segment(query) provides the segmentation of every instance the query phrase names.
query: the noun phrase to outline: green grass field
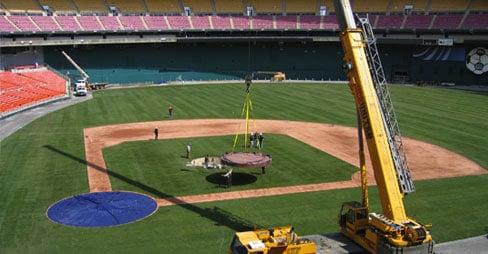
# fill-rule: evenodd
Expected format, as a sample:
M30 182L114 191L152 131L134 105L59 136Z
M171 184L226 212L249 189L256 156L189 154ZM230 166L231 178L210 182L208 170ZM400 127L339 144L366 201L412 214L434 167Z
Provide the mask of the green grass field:
M220 187L215 183L219 175L226 172L226 169L218 170L208 170L201 168L189 168L184 166L188 160L185 157L185 147L191 140L193 148L193 157L204 157L207 153L211 156L219 156L232 149L233 136L218 137L130 142L104 149L104 156L108 168L112 171L125 176L170 195L186 195L230 191ZM250 189L268 187L296 185L303 184L349 180L355 171L355 167L320 151L292 138L281 135L266 135L266 146L262 152L271 154L274 161L263 176L260 169L233 169L235 186L231 190ZM133 186L117 177L111 176L112 189L123 190L129 190L154 195L154 193L149 193L137 186Z
M225 253L234 231L248 228L252 225L268 226L292 223L300 234L312 234L338 231L335 221L341 202L360 198L358 189L341 190L181 206L164 207L151 217L140 222L112 228L84 229L65 227L50 222L45 215L46 208L56 201L70 195L88 192L82 129L88 127L119 123L158 120L164 119L164 115L169 104L175 107L175 118L235 118L241 106L243 89L242 85L200 85L202 86L161 87L110 90L95 92L93 100L52 113L35 121L1 142L0 147L0 253L37 253L94 252L125 253L137 251L171 253ZM392 95L403 135L439 145L459 153L488 168L488 98L486 94L432 88L392 87ZM405 198L408 213L423 222L433 224L433 237L440 242L488 233L488 224L485 217L488 209L488 175L416 182L417 192ZM254 85L255 114L257 118L282 119L332 123L351 126L355 125L354 103L347 86L329 85ZM378 210L376 189L371 187L372 208Z

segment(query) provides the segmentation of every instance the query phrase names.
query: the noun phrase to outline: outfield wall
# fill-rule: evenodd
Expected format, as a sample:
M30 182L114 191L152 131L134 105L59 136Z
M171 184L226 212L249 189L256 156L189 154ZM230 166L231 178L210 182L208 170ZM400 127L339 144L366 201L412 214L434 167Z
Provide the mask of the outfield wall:
M37 49L43 51L43 62L66 74L72 75L78 73L60 53L63 49L88 72L93 82L124 83L164 83L177 80L235 80L243 77L245 73L259 71L284 71L289 79L312 80L346 80L342 68L342 50L338 42L231 42L227 43L217 42L202 42L195 43L131 44L71 46L48 46ZM450 47L435 47L404 45L383 45L379 47L387 77L391 82L426 83L454 83L458 85L488 85L488 73L477 76L466 68L465 60L466 54L472 48L480 46L488 47L488 45L470 45Z

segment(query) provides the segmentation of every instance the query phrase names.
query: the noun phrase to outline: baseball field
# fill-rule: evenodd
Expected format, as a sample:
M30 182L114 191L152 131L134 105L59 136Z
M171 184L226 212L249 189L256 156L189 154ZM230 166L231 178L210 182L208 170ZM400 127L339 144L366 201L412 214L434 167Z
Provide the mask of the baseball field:
M215 156L232 149L232 137L243 100L243 84L153 87L94 91L92 100L63 109L40 118L2 141L0 147L0 253L34 253L99 252L114 253L152 252L167 253L226 253L234 232L254 228L292 224L300 235L317 234L338 231L336 219L342 201L360 200L360 191L354 179L357 169L352 153L358 148L352 143L356 118L352 97L347 86L317 84L253 85L254 116L258 127L265 132L265 152L273 155L273 164L263 176L258 169L236 169L236 185L229 189L217 187L218 175L224 171L197 169L186 166L185 145L191 141L193 145L192 157ZM405 198L407 213L422 222L433 224L432 234L437 243L488 233L487 213L488 209L488 106L487 93L442 89L393 86L391 92L402 133L405 137L417 192ZM51 222L45 212L55 202L66 197L98 190L126 190L147 194L158 200L159 208L156 213L143 220L121 226L101 228L84 228L64 226ZM374 184L369 188L372 211L381 211ZM152 140L152 129L159 126L161 139L157 141ZM174 109L174 120L167 119L166 110L170 104ZM342 153L337 144L349 147ZM338 138L337 133L349 133ZM183 202L169 202L175 198Z

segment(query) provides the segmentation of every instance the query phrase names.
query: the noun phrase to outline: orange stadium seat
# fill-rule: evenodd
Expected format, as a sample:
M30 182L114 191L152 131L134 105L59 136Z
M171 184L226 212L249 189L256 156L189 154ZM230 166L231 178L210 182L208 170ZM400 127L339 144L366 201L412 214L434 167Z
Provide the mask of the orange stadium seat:
M52 9L56 11L71 11L75 12L77 11L75 7L71 1L69 0L41 0L39 1L41 5L46 5L50 7Z
M116 6L121 12L130 13L142 13L146 12L145 8L143 5L142 1L133 0L129 1L125 0L106 0L107 4L110 6Z
M357 12L365 13L380 12L386 12L389 2L389 0L376 0L372 1L368 0L352 0L352 6L354 11Z
M447 12L450 11L458 12L462 12L466 11L468 5L470 1L471 0L448 0L450 1L442 0L431 0L431 11Z
M181 13L184 11L180 8L179 1L177 0L145 0L146 5L149 11L149 12L156 13Z
M108 8L103 0L73 0L76 5L81 12L108 12Z
M387 11L394 12L404 12L404 9L406 5L412 5L413 7L412 11L417 12L425 12L428 4L428 0L392 0L391 8Z
M244 11L244 7L241 0L214 0L217 13L243 13Z
M258 13L282 13L283 11L282 1L280 0L271 0L267 1L259 0L250 0L246 1L248 5L250 5L254 7L254 11Z
M317 1L315 0L286 0L286 12L289 13L316 13L317 11Z
M488 11L488 1L486 0L472 0L470 7L470 10L475 11Z
M41 7L40 6L36 1L32 0L0 0L1 3L6 9L11 10L15 10L20 11L18 10L27 11L32 11L30 10L37 11L41 11Z
M183 0L183 5L186 7L191 7L193 13L213 13L212 5L210 0Z

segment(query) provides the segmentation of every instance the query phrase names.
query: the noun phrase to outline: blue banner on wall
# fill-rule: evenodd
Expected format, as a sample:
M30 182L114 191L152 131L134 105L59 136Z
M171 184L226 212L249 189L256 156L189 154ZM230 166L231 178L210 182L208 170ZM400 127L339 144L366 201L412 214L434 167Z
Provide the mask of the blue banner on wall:
M465 48L461 47L427 47L420 49L412 55L416 59L424 61L454 61L465 62Z

